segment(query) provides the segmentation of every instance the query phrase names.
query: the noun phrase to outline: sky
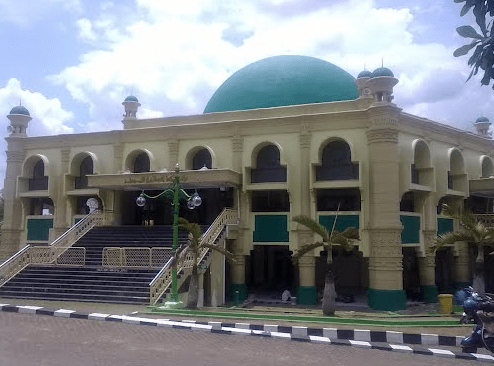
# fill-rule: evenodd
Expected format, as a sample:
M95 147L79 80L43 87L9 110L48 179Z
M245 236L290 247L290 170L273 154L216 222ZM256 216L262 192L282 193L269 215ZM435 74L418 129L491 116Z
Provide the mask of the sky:
M33 117L28 130L28 136L37 136L122 129L123 101L130 93L140 100L139 118L200 114L216 89L234 72L255 61L275 55L304 55L320 58L341 67L354 76L365 68L372 71L383 63L393 71L399 82L394 89L394 102L406 112L470 131L476 118L482 115L494 120L494 92L490 86L481 86L479 77L465 82L470 72L467 62L469 56L454 58L453 51L469 41L456 34L456 27L475 23L471 14L460 18L461 5L449 0L192 0L185 1L139 0L101 1L94 0L0 0L0 115L7 116L12 107L22 103ZM0 138L0 186L4 185L6 142ZM2 137L7 137L8 118L4 117Z

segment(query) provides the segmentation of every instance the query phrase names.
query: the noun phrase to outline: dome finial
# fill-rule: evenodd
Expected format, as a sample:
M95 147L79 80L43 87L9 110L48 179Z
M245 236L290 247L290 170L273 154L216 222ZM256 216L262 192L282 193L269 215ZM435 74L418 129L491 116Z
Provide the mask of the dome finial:
M27 137L27 128L29 123L32 119L28 110L22 104L20 98L19 105L12 108L10 112L7 116L11 123L8 127L8 131L10 132L10 136L21 137Z
M490 138L493 134L489 131L491 124L489 120L489 119L482 114L480 117L478 117L474 123L474 125L478 134Z

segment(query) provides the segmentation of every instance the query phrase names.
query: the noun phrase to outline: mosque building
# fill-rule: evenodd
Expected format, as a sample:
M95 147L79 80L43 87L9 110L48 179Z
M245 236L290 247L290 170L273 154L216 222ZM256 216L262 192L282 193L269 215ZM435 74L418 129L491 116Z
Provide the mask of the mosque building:
M214 225L225 208L235 213L235 224L228 224L226 246L235 254L236 262L226 265L222 286L227 299L237 294L243 301L249 294L292 291L299 304L315 304L324 285L326 253L318 250L306 255L295 265L291 260L292 253L302 245L321 239L291 219L298 215L307 215L329 228L341 230L351 225L359 230L360 238L351 252L335 247L333 251L337 293L342 294L364 294L370 307L383 310L403 309L408 298L436 302L437 294L472 281L473 248L466 242L458 242L435 253L429 251L434 237L458 227L458 223L440 213L442 203L465 206L487 218L493 215L494 173L494 145L489 131L490 121L482 116L474 122L476 134L404 112L394 100L393 89L398 80L390 69L381 67L373 71L363 71L355 78L344 70L324 60L303 56L275 56L252 63L233 74L213 94L201 115L139 119L138 114L141 101L131 95L124 99L123 129L103 132L28 137L27 130L31 117L25 106L15 106L7 117L10 121L4 191L5 212L0 249L0 260L6 259L28 245L48 245L96 208L100 210L105 226L169 225L173 222L170 202L165 199L149 200L142 208L135 203L140 194L156 195L172 183L177 163L181 184L189 194L197 192L202 199L202 206L189 212L183 203L179 214L206 227ZM492 286L493 273L487 272L487 287Z

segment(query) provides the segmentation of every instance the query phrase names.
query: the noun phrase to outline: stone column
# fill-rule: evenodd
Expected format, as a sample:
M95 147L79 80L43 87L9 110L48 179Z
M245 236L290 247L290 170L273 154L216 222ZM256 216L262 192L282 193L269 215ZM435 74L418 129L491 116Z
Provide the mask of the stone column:
M419 273L422 299L428 303L433 303L437 302L438 289L435 283L435 253L431 253L432 242L436 235L436 230L423 230L424 244L424 252L420 258L419 256Z
M56 239L66 231L71 225L71 223L67 221L72 217L71 213L67 216L67 202L65 194L65 187L62 186L65 184L65 174L69 172L69 164L70 148L61 148L61 165L59 181L59 185L57 194L54 200L56 202L55 207L55 212L53 229L50 232L51 239Z
M234 194L234 207L238 210L240 217L239 224L236 229L236 233L233 245L232 245L234 254L235 262L231 265L232 273L231 283L228 290L228 297L229 301L241 303L247 299L248 295L248 289L246 285L245 274L245 264L246 262L244 252L245 221L243 217L248 206L247 201L247 194L240 189L236 187ZM243 168L242 159L244 139L238 130L231 139L232 163L232 169L239 173L243 173Z
M306 305L315 305L317 302L317 290L315 284L315 263L316 261L313 253L310 252L300 258L298 262L299 274L299 285L297 288L297 304ZM299 237L301 235L299 232Z
M419 268L420 288L422 299L428 303L433 303L437 302L438 289L435 283L435 253L431 251L432 244L437 232L437 207L433 193L428 193L428 194L421 196L417 199L417 206L421 207L422 219L422 233L424 240L424 247L417 253L419 257L418 260Z
M118 143L113 145L114 153L114 173L119 173L123 171L124 170L123 163L123 151L124 147L122 143Z
M6 139L8 146L6 153L7 157L7 163L5 176L3 193L4 201L4 219L2 227L1 243L0 248L0 263L12 255L20 249L21 243L21 233L23 229L23 207L20 199L16 198L17 184L17 177L22 175L22 166L25 156L23 140L18 138L8 137Z
M178 162L179 154L179 144L180 146L179 140L175 139L168 141L168 150L169 155L168 168L169 171L174 171L175 167ZM180 167L183 169L186 167Z
M200 271L199 275L198 276L198 300L197 307L200 308L204 307L204 271Z
M403 289L401 233L402 229L399 207L400 198L399 189L400 171L399 167L398 136L397 126L400 109L390 103L369 108L368 114L372 124L367 131L367 137L369 153L369 200L368 204L369 218L369 234L370 246L368 303L370 307L380 310L393 310L404 309L406 304L406 295Z
M300 213L303 215L310 216L310 204L311 200L310 193L310 176L311 172L310 155L311 140L312 136L308 130L308 126L304 126L299 136L300 156L300 191L299 195L300 199Z
M299 179L298 206L300 210L300 214L310 217L311 213L310 178L311 171L310 156L310 149L312 136L307 123L303 123L301 131L299 135L300 159L299 174ZM317 290L315 284L315 258L313 253L308 253L301 258L298 263L299 273L299 283L297 287L297 303L305 305L314 305L317 301ZM312 232L302 225L298 225L297 231L295 232L297 236L298 248L302 246L313 242L314 236Z
M455 259L454 265L455 277L455 281L454 286L461 288L466 287L470 285L469 257L468 242L455 242L454 260Z
M244 139L240 134L238 131L231 139L232 155L233 156L232 163L232 169L237 172L242 174L242 159L243 149Z

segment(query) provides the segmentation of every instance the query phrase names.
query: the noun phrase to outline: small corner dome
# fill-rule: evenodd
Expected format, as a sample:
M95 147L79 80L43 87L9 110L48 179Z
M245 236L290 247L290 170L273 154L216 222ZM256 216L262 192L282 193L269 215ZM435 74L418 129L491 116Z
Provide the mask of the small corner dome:
M358 90L355 84L355 78L347 72L337 66L323 60L307 56L291 55L282 55L263 59L248 65L231 75L215 92L204 109L204 113L245 110L317 103L353 100L358 98Z
M476 120L476 123L479 123L490 122L488 118L486 117L480 116L482 117L478 117Z
M370 77L394 77L394 76L393 72L389 69L385 67L382 67L378 68L372 72L372 76Z
M368 70L363 70L365 71L360 72L357 77L357 78L372 77L372 72Z
M131 95L130 95L126 97L124 101L127 102L138 102L138 100L135 96Z
M15 114L19 115L23 115L30 116L30 114L28 110L23 106L19 105L21 106L17 106L13 108L12 108L9 114L11 115L15 115Z

